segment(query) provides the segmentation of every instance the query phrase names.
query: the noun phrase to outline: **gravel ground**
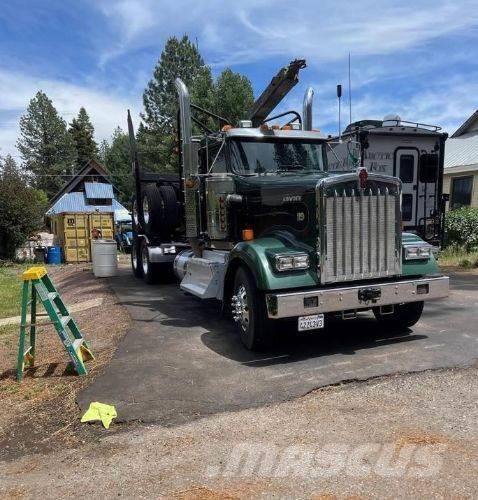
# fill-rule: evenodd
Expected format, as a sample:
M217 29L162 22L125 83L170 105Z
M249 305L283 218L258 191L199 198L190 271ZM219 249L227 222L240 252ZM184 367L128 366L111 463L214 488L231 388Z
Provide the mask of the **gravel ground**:
M119 432L104 431L104 439L95 438L76 449L57 450L47 455L30 455L0 465L0 495L8 497L69 497L80 494L86 497L155 497L189 499L198 498L252 498L261 496L295 498L474 498L478 489L478 388L477 384L478 366L468 369L447 370L389 377L322 389L295 400L255 409L214 415L177 427L127 425ZM239 462L241 450L251 452Z

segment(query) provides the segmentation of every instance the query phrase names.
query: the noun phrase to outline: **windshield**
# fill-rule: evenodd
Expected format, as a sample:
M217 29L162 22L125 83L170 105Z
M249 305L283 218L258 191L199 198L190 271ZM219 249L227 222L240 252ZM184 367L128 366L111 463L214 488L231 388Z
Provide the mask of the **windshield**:
M240 140L231 140L231 158L233 171L238 174L245 175L249 175L282 172L299 172L324 171L323 144L316 141L292 140L254 141Z

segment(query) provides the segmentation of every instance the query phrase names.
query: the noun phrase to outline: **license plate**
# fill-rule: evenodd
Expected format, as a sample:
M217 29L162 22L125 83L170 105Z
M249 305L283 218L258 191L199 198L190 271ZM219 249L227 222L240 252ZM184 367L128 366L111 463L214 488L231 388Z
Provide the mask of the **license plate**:
M303 316L298 318L298 331L303 331L310 330L319 329L324 327L324 314L317 314L315 315Z

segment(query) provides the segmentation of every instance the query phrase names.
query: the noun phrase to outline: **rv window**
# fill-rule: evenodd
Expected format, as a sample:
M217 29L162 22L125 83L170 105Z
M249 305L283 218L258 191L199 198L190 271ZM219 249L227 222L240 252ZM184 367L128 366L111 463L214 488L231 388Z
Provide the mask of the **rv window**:
M451 209L459 208L463 206L469 206L471 203L471 198L473 182L473 176L469 176L465 177L452 178L451 203Z
M420 157L420 165L419 172L420 182L425 183L432 183L436 182L438 174L438 155L434 153L430 154L422 154Z
M402 220L405 221L410 221L412 218L412 211L413 195L411 194L403 194L402 197Z
M400 156L400 171L399 176L403 183L410 183L414 182L414 156L409 154L405 154Z

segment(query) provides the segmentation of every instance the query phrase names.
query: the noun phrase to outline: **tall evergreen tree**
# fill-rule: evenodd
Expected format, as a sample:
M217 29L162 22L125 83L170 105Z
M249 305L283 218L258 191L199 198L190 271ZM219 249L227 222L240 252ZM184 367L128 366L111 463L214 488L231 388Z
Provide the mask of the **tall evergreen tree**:
M67 131L66 123L59 115L52 102L43 91L39 91L31 100L26 112L20 119L20 137L17 142L17 147L22 157L24 169L30 174L32 186L44 190L49 198L55 194L63 183L62 174L71 174L76 158L75 147L71 136Z
M99 159L101 163L106 164L106 160L109 150L110 146L107 140L103 139L100 144L98 148L98 159Z
M244 119L247 112L251 107L254 101L253 91L251 83L247 77L232 71L229 67L220 74L215 84L213 95L213 108L215 113L228 119L235 126L240 119Z
M12 157L8 155L4 160L0 159L0 259L13 259L16 248L22 245L33 232L40 229L43 225L43 217L47 202L45 193L28 186L25 177Z
M111 144L106 154L105 165L108 170L111 174L112 183L119 189L120 193L119 198L122 203L129 204L133 190L133 177L131 173L130 148L128 135L124 133L120 127L117 127L112 135Z
M158 130L169 135L173 132L177 108L177 95L174 82L177 77L181 78L195 97L196 104L201 105L209 98L212 82L210 70L205 64L196 46L185 35L180 39L173 37L169 38L154 70L152 79L148 84L143 95L143 100L145 111L143 117L149 129ZM194 84L197 79L198 88L194 89Z
M173 172L178 170L178 156L176 150L176 137L172 135L162 135L157 131L152 130L145 126L141 121L136 134L136 140L139 160L143 168L149 171L156 172Z
M69 129L69 133L70 133L75 145L77 154L77 166L80 168L89 160L98 156L98 146L94 139L94 128L84 107L81 107L77 117L72 120Z

